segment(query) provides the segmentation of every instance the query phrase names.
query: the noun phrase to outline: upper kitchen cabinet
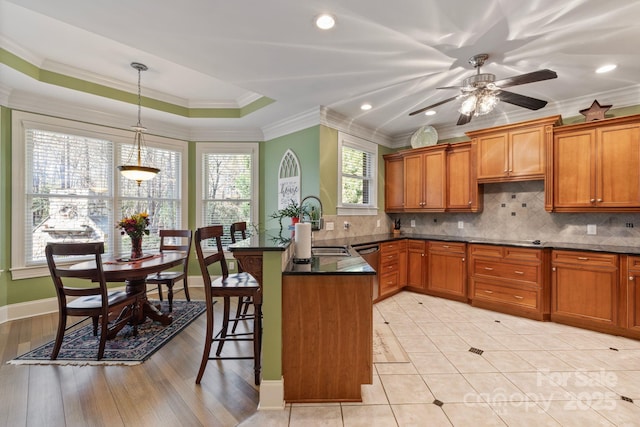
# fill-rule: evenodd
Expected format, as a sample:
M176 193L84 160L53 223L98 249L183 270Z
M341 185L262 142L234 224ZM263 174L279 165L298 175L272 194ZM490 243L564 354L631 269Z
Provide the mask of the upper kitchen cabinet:
M472 160L471 142L460 143L452 144L447 152L447 163L446 167L447 173L447 190L446 211L453 212L478 212L482 211L482 192L476 180L475 161Z
M425 211L444 211L446 200L446 150L449 146L444 144L412 150L404 154L404 211L414 212Z
M545 151L547 144L553 137L553 125L560 123L560 115L469 132L465 133L472 141L472 145L477 161L477 179L479 183L518 181L545 179Z
M404 208L404 157L400 154L396 153L383 156L385 163L385 212L389 213L398 212L402 212Z
M584 123L555 128L552 146L549 150L549 161L553 166L547 170L545 205L546 210L558 212L583 212L594 211L607 212L640 210L640 115L622 117Z

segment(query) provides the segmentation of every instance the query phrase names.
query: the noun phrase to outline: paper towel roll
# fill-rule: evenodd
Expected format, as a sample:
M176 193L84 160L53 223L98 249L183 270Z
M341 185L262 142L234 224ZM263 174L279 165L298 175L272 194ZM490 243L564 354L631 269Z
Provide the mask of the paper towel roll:
M312 238L311 223L296 223L295 226L295 236L294 240L295 244L294 259L299 260L311 260L311 250Z

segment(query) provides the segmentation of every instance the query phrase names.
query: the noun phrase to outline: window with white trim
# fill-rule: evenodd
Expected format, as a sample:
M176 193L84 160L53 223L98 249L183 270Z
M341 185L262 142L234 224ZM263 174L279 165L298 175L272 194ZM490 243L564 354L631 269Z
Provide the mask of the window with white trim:
M199 143L197 147L198 168L196 172L199 177L197 189L199 196L197 226L222 225L225 232L222 240L225 247L232 242L229 233L231 223L245 221L248 226L257 222L258 196L258 143Z
M133 147L133 133L98 126L15 111L13 115L12 232L12 277L16 279L48 275L44 250L47 242L104 241L107 256L127 253L130 249L129 236L122 236L116 226L119 219L136 212L147 211L151 218L150 235L143 240L144 248L156 250L159 243L158 232L159 228L181 228L186 222L182 199L185 183L186 142L148 136L145 140L150 161L162 171L155 178L138 186L136 182L121 177L116 167L127 159Z
M377 215L377 157L378 149L377 144L340 132L338 136L339 145L338 150L338 195L339 199L338 210L338 215Z

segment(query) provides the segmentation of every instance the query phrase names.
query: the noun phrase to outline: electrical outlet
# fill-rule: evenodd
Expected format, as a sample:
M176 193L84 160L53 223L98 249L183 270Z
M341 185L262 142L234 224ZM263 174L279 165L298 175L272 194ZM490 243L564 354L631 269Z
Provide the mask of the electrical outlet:
M462 221L458 221L458 229L463 229L464 227L464 222Z
M350 226L350 223L348 221L344 221L344 226L343 224L344 230L349 230Z
M414 227L416 227L416 223L415 220L412 219L410 222L410 227L416 228Z
M334 222L326 222L325 225L326 230L329 231L333 231L334 229Z
M380 227L381 223L379 219L376 221L376 227Z
M634 228L634 223L630 222L628 222L625 224L627 228Z
M235 270L235 265L234 261L230 261L232 260L228 261L228 268L231 270Z
M594 224L588 224L587 227L587 234L590 235L596 235L597 233L597 226Z

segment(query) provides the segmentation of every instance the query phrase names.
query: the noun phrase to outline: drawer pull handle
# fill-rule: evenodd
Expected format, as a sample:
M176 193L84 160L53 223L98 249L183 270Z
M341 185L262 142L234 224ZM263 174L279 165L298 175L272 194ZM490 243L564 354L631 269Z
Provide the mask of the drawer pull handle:
M587 257L577 257L578 260L585 261L589 260L589 258Z
M485 267L484 269L489 271L493 271L494 269L489 267Z
M444 246L442 247L447 249L451 247L448 245L442 245Z
M516 271L518 270L514 271L514 273L520 275L524 275L524 272L520 271Z
M483 291L488 294L493 294L493 291L485 290Z
M523 297L518 295L514 295L514 298L521 300L525 298Z

